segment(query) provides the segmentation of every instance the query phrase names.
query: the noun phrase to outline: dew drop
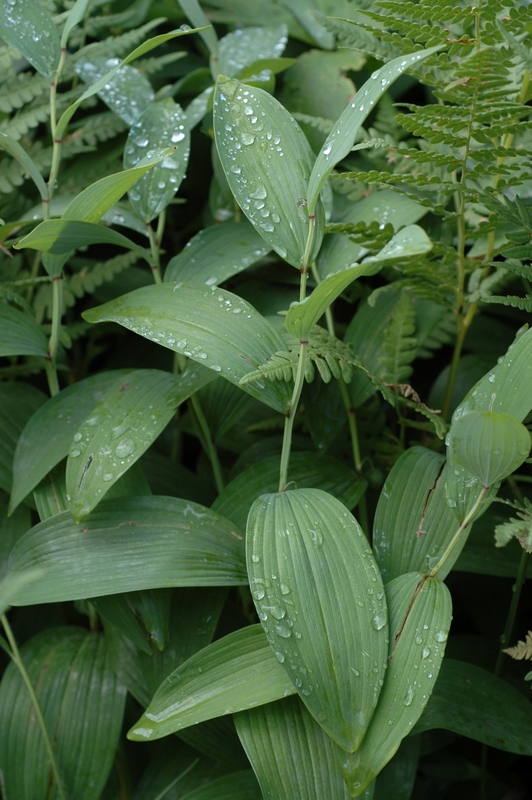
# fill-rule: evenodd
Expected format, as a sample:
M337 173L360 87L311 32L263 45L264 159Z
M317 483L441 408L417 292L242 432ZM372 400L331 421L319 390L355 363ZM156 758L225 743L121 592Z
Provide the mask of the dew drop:
M413 687L409 687L405 696L403 700L403 705L408 706L410 706L414 698L414 691Z
M434 639L438 642L443 643L443 642L447 641L448 635L443 631L439 631L441 632L436 633Z
M79 456L81 452L79 449L75 448L70 451L69 455L71 458L75 458Z
M120 458L124 458L133 454L136 449L136 445L134 441L130 439L126 439L121 442L119 442L115 448L115 455Z
M256 199L260 199L258 200L265 199L267 196L267 192L265 188L261 186L259 186L254 192L250 193L250 197Z
M258 563L260 562L260 558L258 555L254 554L251 557L251 561L254 563Z
M422 657L423 659L427 659L430 655L431 654L431 650L429 647L425 647L422 651Z
M265 592L263 588L259 587L252 592L252 595L255 600L261 600L265 597Z
M386 616L383 614L379 615L375 615L371 622L373 628L378 631L385 627L386 623Z
M277 659L280 663L283 663L285 660L285 656L282 652L278 651L275 651L275 655Z
M255 135L248 133L245 133L241 134L241 142L246 146L252 145L255 141Z
M105 482L109 482L113 480L114 478L114 474L112 473L104 473L102 477L102 480Z

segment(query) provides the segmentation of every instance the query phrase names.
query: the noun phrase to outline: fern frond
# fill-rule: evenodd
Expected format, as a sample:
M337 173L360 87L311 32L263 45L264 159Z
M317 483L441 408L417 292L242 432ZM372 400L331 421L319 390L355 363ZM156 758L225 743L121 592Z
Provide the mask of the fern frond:
M129 251L106 261L88 265L70 277L67 281L67 285L69 289L76 298L82 298L85 294L89 294L93 293L95 289L104 283L110 281L123 270L134 265L138 260L138 256L136 253Z
M94 43L89 44L82 48L75 54L74 59L76 61L82 58L90 59L97 56L103 56L107 58L120 58L124 57L132 50L148 38L148 33L163 22L164 18L156 18L135 29L116 36L112 36Z
M334 121L327 119L298 112L291 112L293 117L299 122L308 125L321 132L328 135L331 131L334 125Z
M385 382L398 385L404 383L413 371L411 365L416 356L417 346L417 339L415 335L415 311L411 300L407 293L403 292L391 315L385 331L385 341L383 345L383 355L378 359L384 371L380 376Z
M49 103L26 109L15 114L11 119L5 119L0 121L0 131L8 135L17 140L21 138L31 130L37 127L48 120L50 113Z
M525 641L519 640L516 646L509 648L505 648L502 652L506 653L516 660L532 660L532 631L528 631L526 637Z
M523 548L528 553L532 552L532 503L525 497L523 506L517 506L517 518L512 518L508 521L495 527L495 547L504 547L512 538L516 537Z
M410 427L433 430L440 439L444 438L447 431L447 426L440 414L440 411L431 409L423 403L415 390L408 384L398 384L386 383L384 384L396 393L396 401L395 405L400 405L405 406L426 417L430 421L430 425L408 421Z
M0 111L8 114L37 98L49 91L49 79L41 75L28 72L15 74L12 79L0 84Z
M450 310L440 309L441 313L440 319L428 335L423 338L418 336L418 345L417 358L427 359L432 358L435 352L444 346L453 344L456 338L457 329L456 316Z
M339 47L363 52L373 56L378 59L387 62L400 55L403 51L378 37L369 29L358 24L354 21L342 18L319 15L320 22L327 30L335 35Z
M65 139L63 147L63 157L67 159L70 155L79 154L79 145L88 145L94 148L98 143L106 141L126 131L128 126L123 120L111 111L107 111L100 113L92 114L84 118L69 134ZM69 152L72 147L72 153Z
M497 295L482 298L483 302L488 303L493 303L515 308L528 312L532 312L532 294L529 294L524 298L517 296L495 296Z
M163 55L139 60L134 65L142 72L147 75L154 75L168 65L186 56L188 52L184 51L174 51L176 52L167 53Z
M6 75L11 66L21 58L20 52L15 48L9 45L0 48L0 74Z

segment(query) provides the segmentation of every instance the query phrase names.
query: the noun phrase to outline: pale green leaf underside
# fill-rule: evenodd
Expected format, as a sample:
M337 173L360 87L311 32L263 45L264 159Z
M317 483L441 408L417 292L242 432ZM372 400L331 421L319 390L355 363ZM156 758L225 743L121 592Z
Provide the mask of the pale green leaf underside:
M165 283L139 289L82 314L90 322L114 321L155 342L195 360L237 385L250 368L263 362L274 352L284 346L283 340L274 328L248 303L236 295L213 286L208 289L187 285ZM245 386L245 391L283 414L290 400L287 384L269 384L258 382Z
M24 605L63 601L136 590L177 586L210 586L241 585L247 583L242 536L229 521L200 505L175 498L156 496L106 500L81 524L74 523L69 512L64 512L37 525L20 538L12 551L8 566L8 576L37 566L46 570L45 577L28 587L19 602Z

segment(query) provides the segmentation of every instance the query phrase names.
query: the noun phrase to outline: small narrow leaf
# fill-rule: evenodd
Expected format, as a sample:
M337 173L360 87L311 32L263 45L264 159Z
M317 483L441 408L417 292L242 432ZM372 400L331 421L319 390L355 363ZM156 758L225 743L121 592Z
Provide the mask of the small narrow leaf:
M529 455L531 446L530 434L526 427L513 416L506 413L487 411L471 411L455 419L449 432L448 445L450 456L454 462L462 466L478 479L484 487L489 487L505 478L517 469Z
M445 584L434 578L425 578L419 574L409 573L397 578L386 586L390 623L390 652L384 682L377 706L362 744L356 753L345 757L341 767L350 793L356 797L360 796L397 751L403 738L408 735L421 715L434 686L442 661L451 620L452 611L450 594Z
M442 44L412 54L398 57L374 72L370 78L357 92L355 98L342 113L322 147L312 170L308 190L308 202L309 214L313 212L323 186L336 164L347 156L353 146L360 127L372 111L375 105L393 82L409 68L416 66L424 59L441 49Z
M321 202L317 204L315 211L315 229L308 249L309 219L306 208L307 186L313 161L313 155L309 144L299 125L280 103L267 92L222 76L218 80L214 100L214 128L217 150L231 190L245 214L265 241L284 259L299 269L307 255L307 266L315 257L321 244L324 228L324 216Z
M75 249L84 246L101 243L116 245L136 252L149 263L151 263L151 257L147 251L140 247L129 239L116 231L99 224L65 219L55 219L42 222L14 246L18 250L26 247L59 256L65 256ZM60 270L52 272L51 274L60 274Z
M68 13L61 35L61 47L67 47L70 32L82 21L87 11L90 1L91 0L76 0L76 1Z
M180 403L207 383L210 379L210 373L204 370L192 369L179 376L157 370L142 369L129 373L122 382L115 384L91 410L73 436L66 468L66 486L70 509L73 519L78 522L96 506L115 483L148 448L170 421Z
M202 284L209 286L219 284L250 266L270 252L270 248L247 221L237 222L227 222L221 225L214 225L202 230L192 238L181 252L169 261L164 277L165 282L179 281Z
M279 333L249 304L238 296L214 286L207 289L197 286L164 283L139 289L82 314L88 322L114 321L159 344L195 360L238 386L241 377L285 345ZM286 410L290 397L287 384L277 383L262 384L256 382L243 388L253 396L282 413Z
M352 282L360 277L373 275L380 271L386 262L417 255L431 251L432 243L422 228L416 225L411 225L404 228L394 236L377 255L366 259L362 264L355 264L332 275L327 276L316 288L311 295L300 303L293 303L287 314L285 325L289 333L301 339L307 337L311 329L334 301Z
M149 222L161 213L169 204L185 176L190 148L190 137L186 116L179 105L171 97L150 104L138 118L130 130L124 153L124 167L135 167L146 154L167 147L174 148L148 174L141 177L129 191L129 199L137 215L145 222Z
M339 765L342 751L326 734L309 713L298 697L293 697L239 714L235 718L237 731L259 781L264 799L273 800L349 800L350 796L342 777ZM364 797L368 800L373 795L371 791Z
M48 12L38 0L24 0L13 3L4 3L2 12L0 16L0 36L3 40L17 49L38 72L48 78L52 77L59 63L61 52L61 46L58 30L52 18Z
M42 568L34 568L12 574L7 577L0 580L0 615L4 614L8 608L16 602L16 598L24 591L28 585L42 578L45 572Z
M217 54L218 50L218 40L216 32L201 8L198 0L178 0L180 7L199 32L209 51L213 56Z
M135 741L160 738L187 727L215 717L241 711L260 704L272 702L296 691L285 671L274 657L260 625L253 625L241 629L222 638L195 654L168 676L158 689L143 715L128 733L128 738Z
M386 665L388 640L386 603L381 579L365 536L355 519L340 502L325 492L315 489L298 489L260 497L250 509L247 531L247 560L251 591L261 622L274 653L287 672L306 706L325 731L343 748L352 752L359 747L374 711Z
M211 586L242 585L247 583L242 536L229 521L200 505L175 498L155 496L106 500L80 525L74 523L69 512L63 512L35 526L18 540L10 556L7 576L36 567L45 568L46 574L39 582L27 587L23 596L17 598L17 604L27 605L77 599L144 589L180 586Z
M40 194L43 201L48 200L48 187L34 161L19 143L7 134L0 132L0 148L8 153L18 161L25 171L32 179Z

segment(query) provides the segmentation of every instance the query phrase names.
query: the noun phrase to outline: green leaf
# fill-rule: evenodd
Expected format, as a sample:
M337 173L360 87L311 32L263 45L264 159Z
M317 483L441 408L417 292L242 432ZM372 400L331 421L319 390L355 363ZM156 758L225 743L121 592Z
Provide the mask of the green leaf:
M0 580L0 615L3 615L10 606L15 603L18 596L25 590L27 586L43 577L45 571L39 568L30 569L10 575Z
M87 11L90 1L91 0L76 0L76 1L69 11L62 31L60 43L62 48L66 48L68 43L69 34L83 19Z
M67 511L35 526L16 543L9 562L8 575L34 567L46 568L46 576L39 583L28 588L21 604L25 605L76 599L158 587L241 585L247 583L242 537L233 524L203 506L174 498L156 497L131 497L105 501L81 524L75 524Z
M285 323L286 329L293 335L301 339L306 338L311 329L334 301L353 281L363 276L370 276L376 274L386 262L417 255L428 252L432 249L432 243L422 228L416 225L411 225L404 228L391 239L377 255L366 259L362 264L356 264L327 277L315 288L311 295L301 302L292 304L288 312Z
M158 162L148 175L141 177L134 187L129 189L129 199L137 215L145 222L149 222L161 213L169 204L180 185L185 175L189 157L190 139L186 116L179 105L170 97L149 105L131 127L124 151L124 164L126 168L136 166L146 153L168 147L173 148L164 159Z
M8 153L18 161L25 171L32 179L40 194L43 201L48 200L48 187L35 163L25 150L15 139L0 131L0 148Z
M249 223L243 222L228 222L203 229L190 240L182 251L169 261L164 277L165 282L179 281L202 284L209 286L219 284L255 263L270 252L270 248Z
M135 67L120 64L119 58L93 57L82 57L75 63L75 70L78 76L90 86L100 82L103 76L112 74L110 78L97 92L100 98L105 102L107 106L130 126L136 122L144 111L148 109L155 99L155 94L148 77Z
M13 460L18 441L22 431L28 421L37 410L46 400L46 396L39 390L28 384L16 382L2 382L0 386L0 488L9 493L12 487L12 480Z
M349 790L353 796L358 797L390 760L421 715L434 686L442 661L451 620L452 611L450 594L445 584L435 578L425 578L419 574L409 573L397 578L386 586L390 625L390 650L384 682L377 706L362 744L356 753L346 756L341 767Z
M297 696L239 714L235 718L237 731L259 781L263 796L269 800L341 800L349 800L350 796L342 777L339 766L342 751L326 734L309 713ZM372 792L365 796L371 798Z
M250 305L238 296L213 286L208 289L187 285L165 283L139 289L97 308L84 312L83 317L90 322L114 321L147 338L197 361L237 385L250 368L265 361L276 350L284 348L284 342L279 333ZM283 414L290 400L287 384L263 383L259 381L242 387L250 394Z
M275 74L281 73L291 67L297 61L292 58L263 58L252 62L240 70L236 77L243 81L251 79L261 73L262 71L267 70Z
M183 795L182 800L262 800L262 796L256 779L254 773L250 770L228 774L210 782Z
M413 789L416 779L422 736L407 736L402 742L396 754L380 773L375 782L371 786L375 785L374 800L389 800L393 798L397 800L411 800Z
M313 161L313 155L307 140L300 127L282 105L267 92L222 76L218 79L214 100L214 128L217 150L231 190L245 214L265 241L284 259L299 269L306 257L306 267L315 257L321 244L324 228L324 216L321 202L315 207L316 225L307 253L307 242L309 234L309 220L306 208L307 185Z
M180 7L199 32L211 55L216 55L218 51L218 38L215 30L202 10L198 0L178 0Z
M38 0L25 0L21 2L3 4L3 10L0 16L0 36L3 40L17 49L38 72L48 78L52 78L58 66L61 54L61 46L58 30L52 18L48 12Z
M219 716L233 713L283 697L296 691L286 673L274 657L260 625L253 625L241 629L218 640L194 655L169 675L156 692L144 714L128 733L128 738L135 741L160 738L192 725Z
M14 511L20 503L37 485L68 453L75 432L88 413L112 385L128 374L129 370L116 370L108 372L101 372L64 389L37 409L25 426L18 440L13 462L14 478L10 506L10 514Z
M112 386L103 397L92 409L73 435L66 470L66 483L70 512L77 523L98 504L112 486L149 447L174 416L177 407L211 379L211 373L196 367L178 376L159 370L140 369L130 373L121 381Z
M319 456L315 453L295 451L290 456L290 476L296 486L320 489L330 493L350 509L356 506L366 489L366 482L338 460L329 456ZM218 496L212 505L213 510L230 519L241 529L245 529L248 513L255 499L262 494L275 492L278 487L280 470L280 456L272 456L252 465L233 479Z
M328 31L323 26L313 13L313 11L319 9L314 0L281 0L282 4L286 7L289 12L294 15L303 28L322 49L331 50L334 46L334 36Z
M430 699L412 733L419 733L437 728L445 729L506 752L528 756L532 755L532 707L528 699L513 686L490 672L472 664L445 658L437 681Z
M454 462L462 466L479 480L483 487L489 487L505 478L517 469L529 455L531 446L530 434L526 427L513 416L507 413L487 411L471 411L455 419L449 432L448 445L450 456Z
M71 119L75 112L84 101L95 94L100 92L112 79L119 69L145 54L161 44L180 36L186 35L197 32L197 29L193 29L183 30L179 29L165 34L161 34L151 38L133 50L126 58L120 61L113 59L109 69L105 74L89 86L87 90L73 103L64 111L57 124L55 134L57 138L62 138Z
M111 666L106 639L103 635L72 627L51 628L38 634L21 648L21 656L35 690L55 752L66 795L84 800L98 800L111 770L119 739L126 696L125 687L120 684ZM12 662L5 672L0 689L4 723L0 732L0 763L6 796L24 798L28 800L45 800L50 797L52 777L40 726L35 719L31 698L16 665Z
M284 24L277 28L252 27L240 28L227 34L219 41L218 64L218 72L231 78L240 77L243 70L254 62L261 60L277 59L282 55L287 43L287 28ZM261 71L260 67L250 73L249 77Z
M443 457L426 448L414 447L404 452L395 464L387 478L379 498L374 520L373 543L376 561L386 582L409 572L420 572L426 574L434 567L457 531L458 525L455 517L447 503L446 492L447 468ZM461 548L457 547L442 569L440 579L446 576L459 556ZM465 534L462 543L466 541Z
M48 358L48 342L40 326L27 314L0 300L0 356L7 356L30 355Z
M77 248L89 245L102 243L114 245L132 250L137 253L149 263L151 263L151 258L147 251L140 247L129 239L116 231L99 224L67 219L55 219L45 221L36 226L33 231L13 246L17 249L27 247L55 255L64 256ZM60 274L60 272L54 272L51 274Z
M252 506L248 520L246 545L248 572L253 599L271 647L293 682L307 708L327 733L343 748L352 752L359 747L374 711L386 665L388 638L386 604L382 582L365 535L355 519L337 499L318 489L298 489L262 496Z
M375 105L393 82L409 68L441 49L442 44L413 54L398 57L374 72L368 81L358 89L355 98L342 113L322 147L313 167L309 182L307 199L309 214L313 213L321 191L328 177L337 163L346 157L352 149L358 132L361 126L372 111Z

